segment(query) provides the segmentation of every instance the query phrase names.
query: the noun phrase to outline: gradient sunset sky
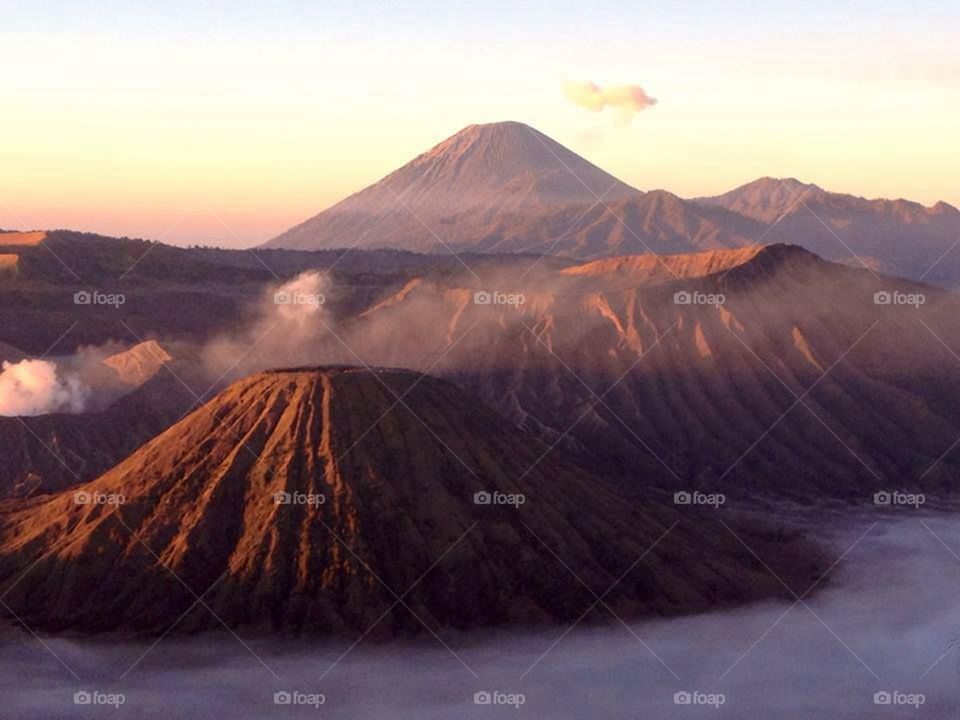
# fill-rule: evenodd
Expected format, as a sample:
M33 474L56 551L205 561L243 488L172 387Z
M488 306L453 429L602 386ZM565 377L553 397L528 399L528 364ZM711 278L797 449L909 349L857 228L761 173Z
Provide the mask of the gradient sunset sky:
M665 188L684 196L719 193L761 176L793 176L835 191L960 204L960 51L960 2L590 2L563 9L559 3L473 2L411 3L21 2L0 1L0 89L4 102L0 140L0 229L69 228L187 243L245 246L264 241L379 178L468 124L511 119L529 123L639 189ZM659 102L625 124L573 104L562 91L568 81L640 85Z

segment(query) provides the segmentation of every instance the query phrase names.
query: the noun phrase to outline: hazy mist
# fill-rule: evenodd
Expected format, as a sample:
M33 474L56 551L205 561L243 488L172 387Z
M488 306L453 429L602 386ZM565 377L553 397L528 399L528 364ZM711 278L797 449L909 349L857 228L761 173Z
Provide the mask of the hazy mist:
M790 603L776 603L684 619L630 624L637 638L621 625L576 629L547 652L565 628L534 632L481 634L459 639L443 634L443 638L479 679L428 633L416 644L378 646L366 639L335 664L348 645L325 642L284 644L241 636L269 670L233 636L161 640L121 682L117 679L145 653L149 645L105 644L46 638L45 643L82 678L78 682L31 635L4 631L0 653L0 685L5 711L18 718L116 717L157 718L231 717L446 718L802 717L830 719L877 717L956 718L959 693L956 654L949 653L936 663L960 634L960 610L954 600L960 572L960 520L904 509L897 513L842 521L843 527L828 531L836 556L848 551L821 592L784 614ZM74 706L73 693L83 690L125 694L120 709ZM674 693L683 691L724 694L721 707L675 705ZM321 707L274 705L276 691L324 694ZM522 706L474 705L474 692L523 693ZM882 691L924 695L919 707L874 705L874 694ZM642 643L664 660L662 665Z

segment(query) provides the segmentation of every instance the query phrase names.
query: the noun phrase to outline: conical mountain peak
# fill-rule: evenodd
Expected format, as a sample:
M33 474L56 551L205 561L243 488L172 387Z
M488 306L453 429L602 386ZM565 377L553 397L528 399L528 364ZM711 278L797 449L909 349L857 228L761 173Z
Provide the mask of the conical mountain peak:
M469 245L496 232L497 223L507 217L522 222L571 205L588 207L602 197L606 202L637 195L637 191L539 131L523 123L513 121L468 126L379 181L270 241L266 246L308 248L347 246L346 237L364 247L401 247L418 250L432 250Z
M34 628L91 630L132 629L149 633L213 628L221 623L289 632L366 632L381 622L377 634L416 631L421 625L462 627L575 619L583 612L583 597L565 568L546 559L539 537L592 587L618 587L607 600L623 612L664 614L705 608L780 591L778 584L752 563L733 542L719 546L704 535L723 533L697 523L671 528L681 519L675 511L657 503L627 504L602 481L593 478L446 382L413 372L340 368L314 368L263 372L236 383L99 478L70 491L0 508L0 581L19 578L5 593L5 603ZM671 530L671 544L651 550L658 537ZM627 573L644 556L645 569ZM406 592L401 606L394 593Z

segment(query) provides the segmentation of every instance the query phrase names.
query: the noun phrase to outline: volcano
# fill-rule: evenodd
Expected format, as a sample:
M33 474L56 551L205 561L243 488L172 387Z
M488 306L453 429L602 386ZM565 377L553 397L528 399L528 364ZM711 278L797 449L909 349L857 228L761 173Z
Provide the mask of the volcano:
M445 381L407 371L329 367L264 372L237 382L99 478L63 493L7 503L0 508L0 578L5 604L31 627L88 631L127 630L148 633L203 630L223 624L292 633L408 633L426 626L459 628L578 619L608 589L604 602L621 613L657 615L703 610L782 593L784 588L708 510L670 508L649 498L625 498ZM798 589L807 587L817 575L819 553L788 533L767 534L727 518L730 527Z
M354 246L361 248L387 247L423 251L444 250L443 244L453 247L472 247L481 239L494 233L507 217L519 226L573 205L588 207L602 197L606 203L641 193L533 128L518 122L502 122L467 127L376 183L267 242L264 247L318 249Z

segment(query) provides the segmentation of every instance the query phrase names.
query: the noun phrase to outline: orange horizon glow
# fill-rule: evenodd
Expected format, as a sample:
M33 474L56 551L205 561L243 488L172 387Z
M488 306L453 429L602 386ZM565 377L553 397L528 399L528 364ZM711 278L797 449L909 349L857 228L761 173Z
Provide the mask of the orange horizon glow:
M17 70L0 75L0 90L8 99L0 142L0 228L24 230L64 228L190 244L251 246L269 239L381 178L468 124L513 119L528 123L639 190L666 189L682 197L718 194L763 176L798 178L835 192L960 205L954 120L960 116L959 67L948 32L917 25L896 13L861 19L855 36L799 20L789 33L774 17L741 27L705 14L702 26L647 19L631 38L596 19L556 18L548 31L533 24L511 27L479 11L475 38L461 35L465 9L448 9L450 24L427 28L373 6L357 16L332 14L331 24L304 29L290 17L279 17L272 33L260 33L252 18L242 14L229 34L187 14L180 25L154 30L139 16L77 20L79 29L51 32L43 23L0 29L0 66ZM564 84L587 80L603 87L640 85L659 101L626 123L576 105L563 95Z

